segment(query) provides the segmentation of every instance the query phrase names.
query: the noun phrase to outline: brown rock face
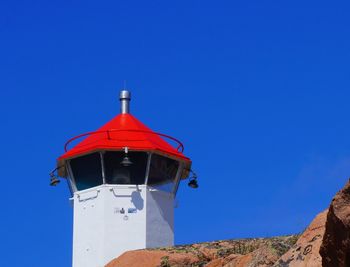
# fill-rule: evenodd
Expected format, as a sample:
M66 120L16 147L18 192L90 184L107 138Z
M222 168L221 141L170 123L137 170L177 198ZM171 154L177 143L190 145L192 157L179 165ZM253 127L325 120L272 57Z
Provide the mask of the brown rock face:
M323 266L328 267L350 267L350 182L349 180L344 188L336 194L331 203L328 214L327 219L326 227L322 245L320 251L321 256L322 254L322 260Z
M246 266L255 267L264 267L271 266L298 240L296 235L267 238L256 238L236 240L217 241L190 245L170 247L168 248L150 249L130 251L123 254L109 263L106 267L195 267L242 267Z
M123 253L123 254L106 265L106 267L117 267L138 266L135 264L143 264L139 266L157 266L161 260L161 258L167 255L167 253L162 251L153 251L151 254L149 251L141 250L137 250L135 251L130 251Z
M166 251L160 250L137 250L135 251L130 251L126 252L106 265L106 267L131 267L135 266L136 267L140 266L145 267L154 267L159 266L163 267L174 266L190 266L200 260L194 254L186 253L170 253Z
M278 267L318 267L322 266L322 259L319 250L321 245L325 230L325 226L327 217L327 209L316 216L315 218L304 232L300 237L294 246L277 261L273 266Z

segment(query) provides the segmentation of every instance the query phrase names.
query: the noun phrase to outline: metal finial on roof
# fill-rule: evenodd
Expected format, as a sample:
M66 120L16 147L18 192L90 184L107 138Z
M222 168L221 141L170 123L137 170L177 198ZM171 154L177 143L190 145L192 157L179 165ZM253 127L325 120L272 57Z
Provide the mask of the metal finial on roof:
M119 95L120 103L120 110L122 114L126 114L130 113L130 106L131 94L130 92L126 90L122 90Z

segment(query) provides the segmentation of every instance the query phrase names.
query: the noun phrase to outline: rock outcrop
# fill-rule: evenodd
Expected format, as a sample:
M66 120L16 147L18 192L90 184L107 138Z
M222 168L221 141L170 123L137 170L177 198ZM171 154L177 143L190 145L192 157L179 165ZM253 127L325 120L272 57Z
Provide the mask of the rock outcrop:
M318 267L322 266L322 259L319 253L320 248L324 234L325 230L325 226L328 210L325 210L316 216L315 218L303 233L298 240L294 246L286 253L275 263L274 267Z
M142 267L169 266L192 266L190 265L196 263L200 260L195 254L189 253L180 252L175 253L171 253L165 250L138 250L134 251L129 251L124 253L116 259L110 263L105 267L127 267L138 266Z
M331 203L327 217L326 227L322 245L320 251L321 256L322 254L322 260L323 266L330 267L350 267L350 180L345 187L340 191L336 194Z
M165 248L140 250L130 251L123 254L116 259L110 262L106 267L129 267L133 266L152 267L188 267L197 266L216 267L223 266L228 267L235 266L239 267L248 266L271 266L287 251L294 245L298 238L297 235L268 238L261 238L234 240L217 241L197 244Z

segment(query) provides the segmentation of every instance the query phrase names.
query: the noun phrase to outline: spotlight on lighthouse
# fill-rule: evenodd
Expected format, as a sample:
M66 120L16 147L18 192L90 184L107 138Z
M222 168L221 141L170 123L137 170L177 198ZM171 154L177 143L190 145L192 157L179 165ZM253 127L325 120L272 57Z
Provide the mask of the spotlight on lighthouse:
M199 186L197 180L197 175L191 170L189 171L192 173L192 177L190 177L190 182L189 180L188 186L194 189L198 188Z
M124 149L125 155L123 159L120 163L122 166L127 167L131 166L133 163L128 156L128 149L126 146Z
M57 186L60 182L60 180L56 177L58 176L56 176L52 173L50 173L51 178L50 179L50 186Z
M193 179L189 181L188 186L194 189L198 188L198 184L196 179Z

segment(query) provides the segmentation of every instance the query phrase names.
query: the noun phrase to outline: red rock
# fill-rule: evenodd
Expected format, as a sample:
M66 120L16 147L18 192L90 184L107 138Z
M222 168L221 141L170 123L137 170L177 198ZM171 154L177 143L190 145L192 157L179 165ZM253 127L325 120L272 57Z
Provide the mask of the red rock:
M211 261L207 264L206 263L205 267L223 267L224 265L224 259L222 258L218 258L220 259L215 259Z
M274 266L303 267L318 267L322 266L322 259L319 251L322 241L323 236L325 231L325 227L328 209L315 216L315 218L304 232L300 237L294 246L277 261Z
M131 251L126 252L106 265L106 267L134 267L132 266L139 267L154 267L159 266L162 264L166 266L166 264L173 266L183 266L190 265L194 263L199 261L198 257L191 253L171 253L165 250L137 250Z
M212 260L217 258L217 251L219 250L211 248L210 248L199 246L198 249L199 252L203 254L203 256L209 260Z
M106 267L125 267L136 266L153 267L159 265L161 261L162 257L164 257L168 255L169 254L165 251L152 251L142 250L139 250L135 251L130 251L123 253L123 254L106 265Z
M250 253L245 255L241 255L237 257L236 257L232 260L225 264L223 267L242 267L251 266L248 264L250 264L253 258L253 257L252 253Z
M322 254L322 260L323 266L332 267L350 267L350 182L349 180L343 189L339 191L333 199L331 203L327 217L326 227L322 245L320 251L321 256Z

